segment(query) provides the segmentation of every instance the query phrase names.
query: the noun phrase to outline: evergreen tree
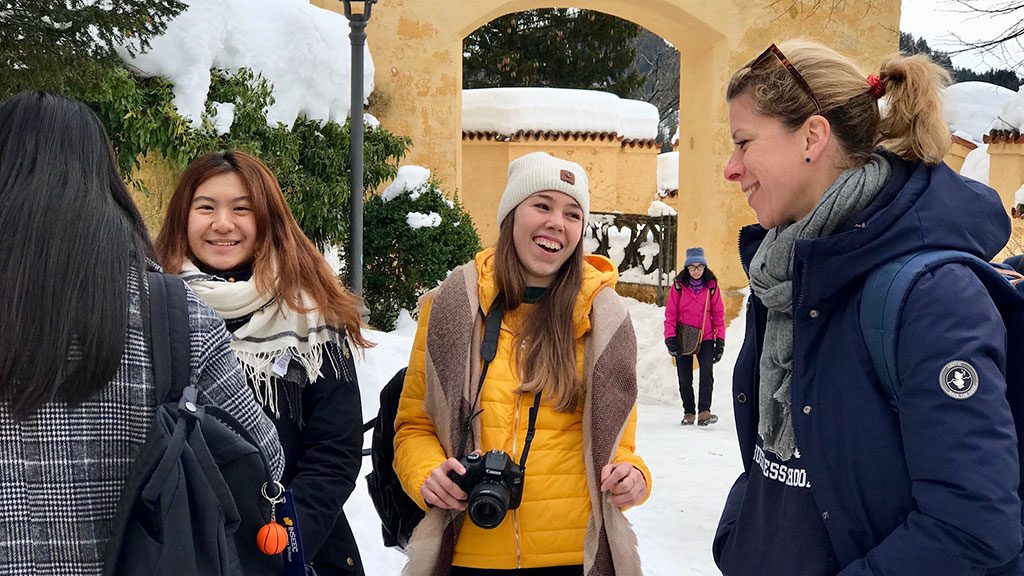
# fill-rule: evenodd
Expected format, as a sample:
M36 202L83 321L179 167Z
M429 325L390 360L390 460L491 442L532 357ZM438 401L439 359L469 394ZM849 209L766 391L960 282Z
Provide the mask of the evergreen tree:
M497 18L473 32L464 40L464 87L470 88L540 86L603 90L628 98L643 84L644 78L632 67L636 52L634 41L641 29L638 25L606 14L573 8L531 10Z
M924 38L916 38L911 34L900 31L900 51L907 54L925 54L932 58L935 62L949 71L954 82L981 81L1005 87L1016 92L1022 83L1022 79L1013 70L1005 69L992 69L980 73L973 70L954 66L948 53L932 49Z
M637 50L633 68L644 80L632 97L655 105L659 111L658 139L666 143L679 127L679 93L680 55L678 50L659 36L646 29L642 29L634 42Z
M0 99L23 90L47 89L72 94L95 89L108 74L113 63L119 62L115 47L122 46L133 54L147 47L149 39L163 32L168 22L185 9L185 4L178 0L0 0Z

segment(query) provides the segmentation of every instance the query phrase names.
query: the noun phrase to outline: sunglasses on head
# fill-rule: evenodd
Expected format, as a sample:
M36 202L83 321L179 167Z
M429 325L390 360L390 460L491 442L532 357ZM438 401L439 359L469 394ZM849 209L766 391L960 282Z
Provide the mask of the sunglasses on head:
M796 68L776 45L773 42L768 48L752 61L748 68L752 69L772 56L776 57L779 61L814 104L818 115L822 115L822 108L819 101L813 92L810 86Z

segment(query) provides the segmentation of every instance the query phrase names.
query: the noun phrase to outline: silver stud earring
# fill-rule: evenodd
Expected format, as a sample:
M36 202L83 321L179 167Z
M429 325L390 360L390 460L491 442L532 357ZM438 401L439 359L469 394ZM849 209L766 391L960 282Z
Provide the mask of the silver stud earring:
M811 158L809 157L805 157L805 163L809 163L811 162Z

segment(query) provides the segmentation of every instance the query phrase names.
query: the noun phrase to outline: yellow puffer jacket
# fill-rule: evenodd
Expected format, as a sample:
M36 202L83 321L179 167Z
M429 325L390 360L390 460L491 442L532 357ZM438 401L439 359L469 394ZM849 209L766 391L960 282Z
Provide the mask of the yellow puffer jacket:
M508 569L583 564L584 536L591 509L582 450L583 407L572 413L557 413L546 401L542 401L537 419L536 432L529 454L521 508L510 512L497 528L485 531L466 519L458 536L453 565L491 569ZM421 310L419 323L396 421L394 468L406 492L425 510L426 506L418 490L426 479L447 457L437 439L434 426L424 409L424 372L426 335L431 305L428 301ZM515 327L520 326L531 305L525 305L504 315L496 357L489 367L481 397L481 449L505 451L518 463L528 427L528 414L534 396L515 393L518 387L512 351ZM581 289L573 313L576 335L577 369L582 376L584 337L591 327L589 315L594 297L603 287L613 287L618 277L614 265L603 256L587 256ZM636 410L634 406L618 447L615 462L629 462L643 473L650 494L652 476L641 458L635 454ZM480 306L487 311L498 294L494 279L494 251L489 249L477 254Z

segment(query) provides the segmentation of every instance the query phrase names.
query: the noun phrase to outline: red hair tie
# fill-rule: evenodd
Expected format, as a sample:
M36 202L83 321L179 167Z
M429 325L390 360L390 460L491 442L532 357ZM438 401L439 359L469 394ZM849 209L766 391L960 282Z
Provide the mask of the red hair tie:
M870 86L870 93L876 100L882 98L886 93L886 88L880 78L872 74L867 76L867 81Z

